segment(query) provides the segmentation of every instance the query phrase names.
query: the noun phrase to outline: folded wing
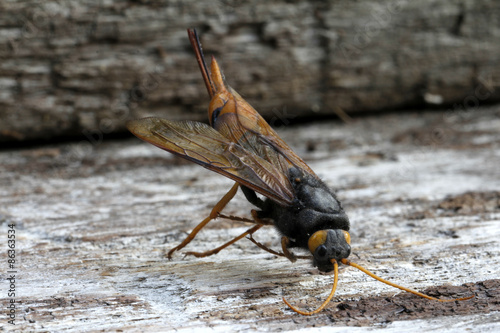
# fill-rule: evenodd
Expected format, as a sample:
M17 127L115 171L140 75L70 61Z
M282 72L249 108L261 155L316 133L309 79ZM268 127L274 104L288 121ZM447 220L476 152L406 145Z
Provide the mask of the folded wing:
M190 121L173 121L157 118L146 118L130 121L127 125L128 129L139 138L167 151L191 161L227 177L283 205L291 205L293 198L293 190L287 177L283 172L261 157L229 139L210 126L202 123Z

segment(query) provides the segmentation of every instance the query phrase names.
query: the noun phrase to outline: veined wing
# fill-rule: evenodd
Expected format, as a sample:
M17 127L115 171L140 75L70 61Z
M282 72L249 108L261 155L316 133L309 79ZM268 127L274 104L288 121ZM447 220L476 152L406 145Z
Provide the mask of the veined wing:
M309 174L317 177L312 169L297 155L293 151L278 135L256 110L249 104L233 89L229 88L230 93L234 96L237 105L236 112L238 116L238 120L241 127L257 136L259 142L272 147L294 166L299 168L305 171Z
M182 157L227 177L283 205L291 205L293 198L293 190L286 175L269 162L244 148L240 145L231 141L213 128L205 124L191 121L173 121L157 118L145 118L131 121L127 125L128 129L136 136L160 148Z

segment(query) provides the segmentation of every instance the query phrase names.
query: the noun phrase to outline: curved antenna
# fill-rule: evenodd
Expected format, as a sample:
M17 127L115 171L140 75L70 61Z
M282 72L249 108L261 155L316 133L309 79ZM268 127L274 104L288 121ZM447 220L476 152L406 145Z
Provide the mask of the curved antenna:
M215 93L215 89L211 80L206 63L204 57L200 41L196 29L189 29L187 30L190 42L194 50L198 64L204 80L208 93L211 99Z
M396 284L381 278L377 276L371 272L361 266L346 259L340 259L343 264L351 266L363 272L373 278L381 282L396 288L413 294L427 299L442 302L446 302L461 301L470 299L474 297L474 295L466 297L453 299L440 299L433 297L427 295L406 287L400 286Z
M439 299L419 292L412 289L401 286L381 278L359 265L348 260L344 258L344 259L339 260L344 264L358 269L376 280L396 288L430 300L441 302L445 302L462 301L470 299L474 297L474 295L466 297L453 299ZM309 316L317 313L324 309L333 297L337 286L338 278L338 264L336 260L332 259L331 261L334 267L334 282L331 293L328 297L316 310L309 312L303 311L298 309L294 307L283 297L283 302L292 310L297 313L302 315Z
M294 307L283 297L283 302L288 306L294 311L299 314L303 315L308 316L315 314L319 312L325 308L334 296L337 287L338 279L338 264L336 260L332 259L331 261L334 267L334 283L332 289L329 296L328 297L316 310L309 312L302 311Z

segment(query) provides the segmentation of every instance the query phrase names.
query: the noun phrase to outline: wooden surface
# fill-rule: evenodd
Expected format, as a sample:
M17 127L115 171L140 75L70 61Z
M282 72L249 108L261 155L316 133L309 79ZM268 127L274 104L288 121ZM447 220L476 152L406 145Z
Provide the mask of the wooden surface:
M380 283L351 268L342 268L336 297L324 311L312 317L304 317L291 312L281 301L282 295L299 308L312 309L325 299L331 287L333 277L319 274L308 261L292 263L264 252L245 239L215 256L199 259L176 253L171 261L165 258L166 251L179 243L231 186L231 181L194 165L189 164L134 138L121 141L106 141L94 146L80 142L0 152L0 209L2 244L0 273L6 275L6 237L8 224L15 223L17 239L17 307L16 329L20 331L175 331L186 332L204 327L217 331L300 331L307 328L315 332L362 332L369 326L372 331L390 332L439 330L443 332L464 331L487 332L500 330L500 247L498 241L500 234L500 107L489 107L466 113L406 113L354 119L351 123L325 122L277 128L281 135L338 194L351 220L353 253L350 259L390 280L442 298L476 295L471 301L444 303L431 302L398 291ZM245 230L244 225L227 221L218 221L208 225L185 250L207 250L219 245ZM240 192L228 207L226 213L247 217L251 207ZM269 227L257 232L254 238L273 248L279 248L279 236ZM13 329L5 320L6 290L2 287L2 328Z
M100 136L123 132L126 120L147 114L166 115L172 119L205 119L207 96L186 33L186 28L198 28L206 55L216 55L229 83L273 123L283 119L288 123L299 118L413 107L468 108L500 100L500 44L497 39L500 32L500 3L495 0L451 1L376 1L372 0L350 1L221 0L203 1L188 0L136 1L109 0L47 1L0 1L0 143L8 147L12 142L70 137L99 140Z

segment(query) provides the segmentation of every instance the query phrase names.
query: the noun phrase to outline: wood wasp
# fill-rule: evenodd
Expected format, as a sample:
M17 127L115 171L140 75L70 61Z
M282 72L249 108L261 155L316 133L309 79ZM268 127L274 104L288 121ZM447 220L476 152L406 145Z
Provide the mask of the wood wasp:
M198 35L195 30L188 30L189 39L194 49L207 91L211 99L208 110L209 125L192 121L173 121L157 118L146 118L128 122L127 127L137 137L169 152L209 169L235 181L232 187L214 207L208 217L195 227L182 243L168 251L168 258L191 242L202 228L215 218L224 218L253 223L252 227L237 237L215 249L204 252L187 252L187 254L202 257L212 255L243 238L247 237L259 247L274 254L286 257L293 262L299 257L289 250L296 247L307 250L312 254L313 265L323 272L334 271L334 283L330 295L316 310L309 312L298 310L283 299L292 310L303 315L312 315L322 310L334 296L338 280L338 266L339 262L359 269L376 279L392 286L432 300L445 301L465 300L472 297L449 300L437 299L382 279L347 259L351 252L349 229L350 222L340 202L334 193L314 172L278 135L255 109L234 90L225 83L224 78L214 57L212 57L210 73L205 61ZM251 211L251 219L225 215L221 212L237 192L239 187L248 201L258 208ZM281 241L282 252L277 252L256 241L251 235L265 225L273 225L282 236Z

